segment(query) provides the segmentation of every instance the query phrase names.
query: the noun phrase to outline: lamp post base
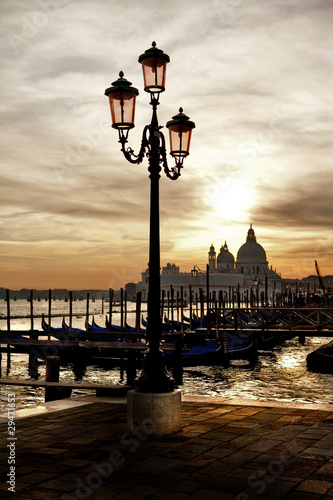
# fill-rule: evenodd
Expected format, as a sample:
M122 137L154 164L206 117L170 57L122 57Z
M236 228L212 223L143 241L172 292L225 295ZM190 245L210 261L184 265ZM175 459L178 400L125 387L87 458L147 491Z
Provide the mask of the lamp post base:
M182 429L181 406L181 390L176 390L165 393L144 393L132 390L127 393L127 426L129 431L140 436L159 436L172 434Z
M142 372L139 377L134 382L134 387L136 391L144 393L163 393L172 392L174 389L174 381L167 372L164 362L164 355L161 350L155 351L149 350L145 353Z

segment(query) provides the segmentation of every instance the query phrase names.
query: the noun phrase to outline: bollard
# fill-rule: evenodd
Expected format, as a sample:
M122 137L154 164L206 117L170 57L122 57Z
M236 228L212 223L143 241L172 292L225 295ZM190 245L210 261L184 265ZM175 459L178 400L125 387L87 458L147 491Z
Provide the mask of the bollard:
M46 358L46 373L45 378L46 382L59 382L60 361L60 357L56 356L50 356ZM71 394L71 389L67 387L45 387L45 402L68 398Z
M305 344L305 340L306 338L305 334L300 334L299 336L299 340L298 338L300 344L303 345Z
M33 346L29 346L29 350L28 369L28 373L30 377L37 380L39 376L38 369L38 360L36 348ZM38 332L34 331L30 331L30 335L29 336L31 340L38 340Z
M183 335L181 334L176 336L175 346L175 350L173 354L173 377L176 385L182 385L183 383L183 372L182 353Z
M132 386L136 377L136 350L134 349L128 349L127 354L127 363L126 370L127 384Z
M45 381L54 382L59 382L60 362L60 357L56 356L50 356L46 358L46 370Z

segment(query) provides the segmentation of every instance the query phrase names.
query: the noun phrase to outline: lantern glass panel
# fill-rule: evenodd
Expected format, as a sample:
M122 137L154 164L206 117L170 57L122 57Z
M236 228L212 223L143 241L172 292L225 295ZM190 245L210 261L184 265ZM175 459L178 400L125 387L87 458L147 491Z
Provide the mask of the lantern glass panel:
M176 124L178 125L173 125L169 127L170 139L170 149L172 155L183 156L187 156L189 153L192 130L192 127L185 124Z
M153 92L161 92L165 90L166 71L167 61L161 58L149 57L142 60L142 65L144 81L144 86L146 91Z
M112 127L119 129L128 129L134 127L135 115L135 110L136 96L132 92L121 91L117 92L109 93L109 99L111 114L112 123Z

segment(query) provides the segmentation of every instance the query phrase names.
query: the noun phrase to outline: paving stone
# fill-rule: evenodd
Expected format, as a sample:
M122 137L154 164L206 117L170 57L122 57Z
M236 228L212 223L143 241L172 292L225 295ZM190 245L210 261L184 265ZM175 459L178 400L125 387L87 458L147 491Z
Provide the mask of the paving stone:
M16 470L16 476L18 477L22 475L31 473L32 472L36 471L36 467L30 466L23 466L21 467L17 467ZM6 466L6 470L7 472L7 468Z
M317 500L322 499L327 497L323 497L322 495L307 493L298 491L294 491L290 493L283 497L283 500Z
M186 480L190 476L188 473L180 471L177 466L177 470L171 469L166 472L161 473L153 476L148 473L146 474L134 474L134 480L136 484L147 485L152 487L161 489L163 488L168 489L174 484L180 481ZM133 477L131 472L130 481Z
M234 463L232 464L227 463L222 461L223 459L214 462L204 467L199 469L197 472L202 475L214 475L218 477L220 477L224 475L226 475L238 467L238 465Z
M63 466L64 467L79 467L87 465L91 462L87 460L83 460L79 458L73 458L71 459L67 459L62 461L59 465Z
M333 448L320 447L316 445L314 446L308 447L306 450L306 452L310 454L323 456L328 457L333 457Z
M20 481L27 482L25 483L38 484L44 482L52 478L56 477L56 474L41 472L33 472L33 473L25 475L20 478Z
M114 497L115 500L142 500L148 498L152 495L157 493L158 488L153 488L146 486L137 486L134 488L129 489L131 490L127 490Z
M237 500L246 500L250 499L253 500L257 499L264 500L277 500L284 499L288 493L294 490L296 483L293 481L283 480L279 478L272 481L271 480L275 478L268 478L272 482L268 482L265 478L257 479L250 478L250 487L248 487L241 492L239 492L237 496Z
M316 467L307 466L303 466L292 464L285 464L283 467L283 473L282 471L283 476L290 477L298 478L299 479L308 478L312 473L316 471Z
M25 490L21 493L15 494L15 500L31 500L29 499L38 500L54 500L59 497L59 491L55 490L52 490L39 487L36 487Z
M172 491L164 490L165 489L161 489L157 490L148 497L146 497L152 500L186 500L184 499L188 498L188 494Z
M330 461L323 465L319 468L317 469L317 473L328 474L333 474L333 463L330 459Z
M323 481L310 480L306 480L296 488L298 489L296 490L305 491L311 493L325 494L328 491L333 487L333 483L331 483Z
M211 449L211 445L199 444L191 441L188 443L182 444L177 447L167 450L162 453L163 456L187 460L199 455Z
M213 500L211 499L218 500L233 500L235 497L231 494L227 494L219 491L208 489L202 489L188 497L187 496L188 500Z
M245 450L264 452L276 447L283 442L280 441L267 439L260 439L244 447Z
M241 449L221 459L221 463L231 464L235 464L238 466L251 461L255 459L259 454L257 451L252 451L244 449Z
M64 492L67 492L75 490L75 486L76 485L71 482L64 481L60 479L54 479L45 482L40 485L41 488L56 490Z
M185 479L178 481L171 485L170 485L169 489L173 491L181 492L189 494L191 494L201 489L203 485L202 481L195 481L191 479Z
M151 457L144 460L139 463L135 466L135 472L138 474L147 472L152 475L167 471L167 470L178 466L183 464L183 460L179 460L171 458L163 457Z

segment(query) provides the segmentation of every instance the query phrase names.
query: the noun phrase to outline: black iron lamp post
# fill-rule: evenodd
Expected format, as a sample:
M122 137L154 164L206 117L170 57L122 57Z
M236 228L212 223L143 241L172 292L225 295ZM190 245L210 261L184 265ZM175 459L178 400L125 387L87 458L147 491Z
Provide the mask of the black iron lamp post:
M189 153L192 129L196 126L183 112L183 108L165 125L169 130L171 154L175 160L175 166L169 168L167 162L165 139L157 120L157 109L160 94L165 90L166 67L171 58L156 46L154 41L151 47L137 59L142 65L144 81L144 90L150 93L150 101L153 111L150 125L144 127L140 151L136 155L131 147L125 147L130 129L134 127L135 107L136 96L140 93L124 78L124 74L120 71L119 78L104 92L109 98L112 122L112 127L118 129L121 150L128 161L135 164L141 164L145 155L148 159L148 169L151 182L150 193L150 229L149 252L148 312L146 332L149 344L149 348L145 356L144 365L141 374L135 383L135 390L142 392L162 393L174 391L174 384L166 370L160 344L162 333L162 323L160 315L160 241L159 218L159 182L161 166L169 179L175 180L179 178L184 159Z

